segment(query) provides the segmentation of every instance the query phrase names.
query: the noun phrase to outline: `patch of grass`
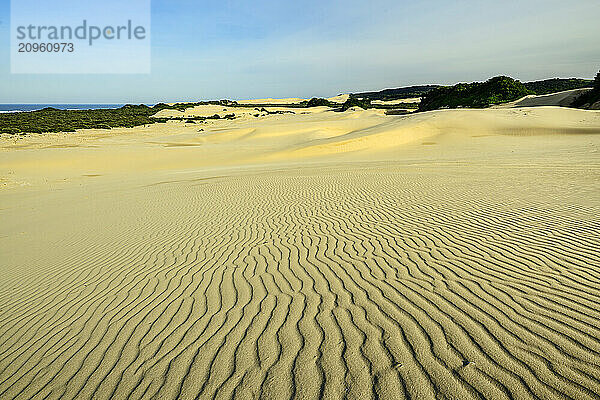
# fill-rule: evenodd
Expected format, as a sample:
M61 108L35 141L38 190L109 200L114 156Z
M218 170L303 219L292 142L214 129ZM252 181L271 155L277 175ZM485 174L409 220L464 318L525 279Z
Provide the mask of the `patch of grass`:
M317 107L322 106L333 107L338 106L338 104L330 102L329 100L322 98L313 98L306 102L301 102L301 104L305 104L305 107L309 108L312 107Z

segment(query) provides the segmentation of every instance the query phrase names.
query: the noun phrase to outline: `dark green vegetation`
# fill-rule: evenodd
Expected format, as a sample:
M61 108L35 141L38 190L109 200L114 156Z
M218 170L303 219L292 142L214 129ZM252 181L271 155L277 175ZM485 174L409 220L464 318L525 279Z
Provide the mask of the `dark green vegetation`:
M23 133L64 132L73 132L78 129L107 129L121 127L132 127L166 121L165 119L150 117L163 109L175 109L181 111L194 106L206 104L219 105L231 105L230 101L222 100L221 101L194 103L179 103L172 105L161 103L151 107L144 105L126 105L117 109L67 110L61 110L49 107L38 111L14 113L0 113L0 133L18 134ZM199 117L197 120L214 119L214 117Z
M418 108L418 103L403 103L399 105L392 105L372 104L370 98L361 98L351 95L345 103L341 104L332 102L326 99L320 98L314 98L306 102L299 103L305 107L312 107L325 106L335 108L335 111L345 111L353 107L359 107L365 109L373 108L382 109L387 109L391 110L400 108L405 109L413 108L414 109Z
M563 79L559 78L554 78L545 80L528 82L524 83L525 88L531 92L531 94L542 95L564 91L577 89L591 87L594 81L593 80L574 78Z
M485 82L466 83L462 83L449 87L440 87L432 90L426 94L422 99L419 107L419 111L425 111L443 108L484 108L494 104L498 104L515 100L520 98L530 93L521 82L505 76L499 76L490 79Z
M350 97L342 106L340 110L338 110L343 112L353 107L359 107L365 109L373 108L373 107L370 100L360 100L356 98L352 97Z
M404 103L394 104L372 104L372 108L381 109L393 110L400 109L418 109L420 103L406 102L402 102Z
M577 98L575 100L572 106L582 108L590 108L596 103L600 102L600 70L596 75L595 79L593 82L593 89L589 91L584 93Z
M149 118L162 108L160 106L150 107L143 105L127 105L117 109L73 110L60 110L53 108L46 108L37 111L17 113L6 113L0 114L0 133L8 133L15 134L23 132L31 133L54 132L73 132L77 129L92 128L99 128L104 129L116 127L132 127L155 122Z
M153 118L151 122L155 122L178 121L182 121L186 123L193 123L202 122L208 120L218 120L223 119L232 120L236 118L235 113L230 113L232 114L227 114L223 116L218 115L220 114L215 114L211 116L176 117L162 118Z
M490 79L486 82L462 83L447 87L438 87L426 93L422 98L418 111L425 111L443 108L484 108L493 105L513 101L527 95L541 95L589 87L597 83L598 76L595 81L575 78L563 79L557 78L523 83L510 77L499 76ZM573 106L578 106L598 101L591 91L581 96Z
M438 85L422 85L420 86L414 86L391 89L387 89L375 92L367 92L351 94L350 97L371 100L371 101L376 100L388 101L401 99L421 97L430 91L441 86Z
M410 98L421 97L433 90L442 87L441 85L423 85L419 86L413 86L390 89L372 92L355 93L350 95L352 97L373 100L389 101ZM565 79L561 78L554 78L539 81L525 82L524 85L532 94L540 95L581 88L590 87L593 81L588 79L570 78Z
M338 105L338 104L330 102L329 100L322 98L313 98L306 102L302 102L299 104L304 104L306 108L307 107L317 107L321 106L334 107Z
M385 112L386 115L406 115L411 113L412 112L405 109L391 109Z
M295 112L287 110L282 110L270 111L263 107L261 108L255 108L255 110L265 114L268 115L287 114L295 114ZM261 116L260 114L255 114L256 117Z

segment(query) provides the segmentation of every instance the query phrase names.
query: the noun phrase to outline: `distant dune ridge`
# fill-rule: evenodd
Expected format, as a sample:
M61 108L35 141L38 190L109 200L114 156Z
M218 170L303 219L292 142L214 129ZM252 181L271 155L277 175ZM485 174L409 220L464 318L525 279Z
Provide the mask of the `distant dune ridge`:
M299 103L304 101L308 101L310 99L294 98L287 98L279 99L267 98L265 99L261 99L239 100L238 103L241 104L290 104ZM343 103L349 98L349 94L340 94L340 95L326 99L335 103Z
M0 399L289 399L600 399L600 111L561 108L554 106L514 107L525 103L559 101L557 97L525 98L506 108L441 110L401 116L385 115L385 110L351 110L342 114L324 106L307 109L271 107L272 114L251 108L208 105L160 112L186 118L140 127L0 138ZM187 117L234 113L237 118L185 123Z
M328 107L333 111L344 112L358 108L367 109L385 109L387 115L404 115L417 111L431 111L440 109L506 107L552 105L586 109L600 109L600 71L594 80L573 78L567 79L558 78L523 83L507 76L496 76L484 82L461 83L451 86L425 85L354 94L342 94L328 99L320 98L303 99L297 98L275 99L271 98L235 101L225 99L182 103L159 103L152 106L127 104L120 107L83 109L81 105L70 111L60 105L27 112L0 113L0 135L25 136L32 133L69 132L86 129L130 128L181 119L188 119L189 123L201 123L209 119L235 119L238 111L244 114L259 117L271 114L296 113L288 108L305 110L303 114L316 107ZM191 108L194 113L202 109L203 115L189 114ZM234 113L220 114L228 109L233 109ZM279 110L268 110L264 107L271 108L278 106ZM26 105L22 105L23 109L28 109ZM212 109L212 114L205 113Z

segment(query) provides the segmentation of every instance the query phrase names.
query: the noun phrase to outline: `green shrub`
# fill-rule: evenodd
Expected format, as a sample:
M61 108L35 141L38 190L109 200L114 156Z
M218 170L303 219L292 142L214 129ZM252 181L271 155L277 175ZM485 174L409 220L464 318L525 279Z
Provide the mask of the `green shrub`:
M341 110L342 112L347 110L353 107L359 107L365 109L372 108L371 101L369 100L358 99L353 97L351 97L342 105Z
M306 108L323 106L331 107L332 103L326 99L322 98L313 98L306 102Z
M518 99L530 93L520 81L504 76L499 76L490 79L486 82L462 83L449 87L440 87L429 91L422 99L418 110L422 111L433 110L443 108L484 108L494 104L504 103Z

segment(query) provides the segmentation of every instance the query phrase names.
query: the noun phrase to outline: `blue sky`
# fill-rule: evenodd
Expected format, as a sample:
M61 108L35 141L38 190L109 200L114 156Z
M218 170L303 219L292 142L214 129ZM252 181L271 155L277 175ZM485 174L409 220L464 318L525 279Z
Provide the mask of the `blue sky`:
M152 73L144 75L19 75L10 73L9 45L10 0L0 0L0 103L152 103L160 101L187 101L200 99L331 96L342 93L430 83L448 84L463 81L483 80L495 75L504 74L523 80L541 79L551 77L593 77L600 67L600 0L591 0L451 1L352 0L256 1L227 0L223 1L152 0Z

